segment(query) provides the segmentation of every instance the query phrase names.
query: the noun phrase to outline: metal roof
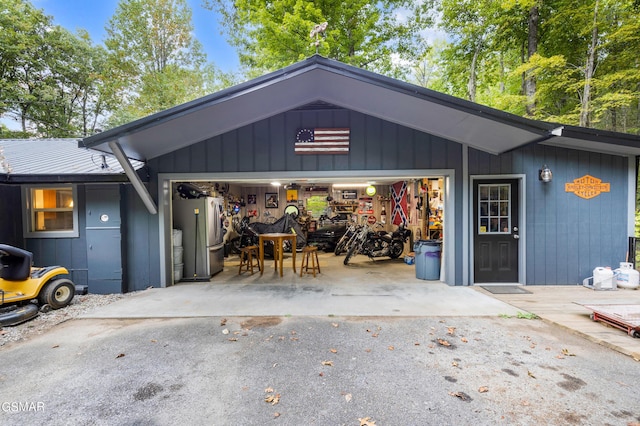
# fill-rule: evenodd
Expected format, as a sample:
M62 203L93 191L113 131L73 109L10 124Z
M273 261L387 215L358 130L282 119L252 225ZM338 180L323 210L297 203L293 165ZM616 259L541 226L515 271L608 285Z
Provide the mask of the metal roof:
M310 58L280 70L213 94L86 138L79 145L110 153L109 142L118 142L128 157L143 160L154 158L274 115L314 103L326 103L359 112L444 138L493 154L500 154L528 144L537 143L556 144L572 148L616 153L620 155L640 155L640 136L609 132L605 135L601 131L565 126L570 136L565 136L559 124L528 119L347 65L343 63L315 55Z
M123 168L113 155L78 147L78 139L0 139L0 174L15 175L124 175ZM143 162L132 160L134 168L139 169L145 166Z

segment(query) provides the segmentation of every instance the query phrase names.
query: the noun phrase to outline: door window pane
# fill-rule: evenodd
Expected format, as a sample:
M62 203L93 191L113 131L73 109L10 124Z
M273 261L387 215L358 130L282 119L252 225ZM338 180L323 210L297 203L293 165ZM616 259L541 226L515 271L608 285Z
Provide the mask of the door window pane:
M510 233L511 225L510 209L511 197L511 188L510 184L479 184L478 187L478 227L477 232L483 234L506 234Z

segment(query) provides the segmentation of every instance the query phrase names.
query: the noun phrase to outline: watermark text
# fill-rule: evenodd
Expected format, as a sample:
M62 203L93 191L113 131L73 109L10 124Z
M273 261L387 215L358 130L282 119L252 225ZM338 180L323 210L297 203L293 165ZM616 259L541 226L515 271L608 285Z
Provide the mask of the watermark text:
M2 402L0 405L0 410L3 412L28 412L43 411L45 410L45 406L44 402L12 401L14 402Z

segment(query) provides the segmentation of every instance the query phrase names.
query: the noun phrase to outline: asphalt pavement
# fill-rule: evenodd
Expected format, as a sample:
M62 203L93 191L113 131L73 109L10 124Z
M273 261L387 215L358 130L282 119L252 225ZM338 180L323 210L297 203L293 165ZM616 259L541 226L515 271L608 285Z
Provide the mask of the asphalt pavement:
M581 326L595 326L637 342L619 330L591 321L581 302L599 300L635 300L639 292L598 292L572 285L546 297L530 286L525 294L494 295L481 288L447 286L439 282L416 279L409 265L398 262L368 264L369 260L356 258L359 262L346 269L321 261L322 272L318 277L294 275L290 263L281 279L270 264L264 275L238 275L232 263L210 283L182 283L171 288L146 290L90 312L80 319L68 321L42 335L0 348L0 424L95 425L258 425L271 424L294 425L626 425L639 423L640 370L634 357L580 332ZM569 327L554 322L553 312L564 310L573 323Z

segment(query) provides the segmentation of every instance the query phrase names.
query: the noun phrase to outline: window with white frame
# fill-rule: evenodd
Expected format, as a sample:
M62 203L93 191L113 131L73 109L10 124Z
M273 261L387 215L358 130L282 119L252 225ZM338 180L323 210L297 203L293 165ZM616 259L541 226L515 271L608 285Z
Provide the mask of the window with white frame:
M25 237L42 238L78 237L77 189L75 185L58 185L54 186L32 186L24 188L24 194L26 205L24 221L25 227Z
M478 189L478 233L483 234L509 234L511 226L511 186L508 184L479 184Z

